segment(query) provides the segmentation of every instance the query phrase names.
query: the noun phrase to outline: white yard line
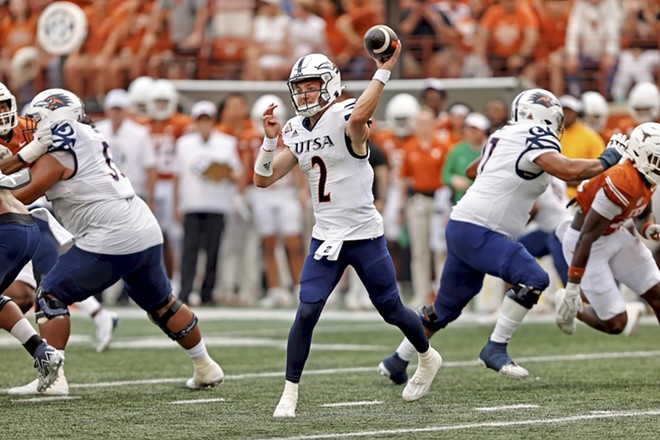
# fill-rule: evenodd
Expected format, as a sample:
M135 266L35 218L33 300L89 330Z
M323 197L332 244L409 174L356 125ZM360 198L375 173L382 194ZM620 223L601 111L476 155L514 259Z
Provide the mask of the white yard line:
M635 351L631 352L617 352L582 354L515 358L518 362L535 363L566 361L572 361L595 360L607 358L609 359L616 358L620 359L656 357L660 356L660 351ZM170 378L139 380L131 380L89 383L70 383L69 388L106 388L127 386L183 383L189 378ZM376 365L368 367L311 370L305 371L305 375L323 375L353 373L375 373ZM239 380L261 378L284 378L284 370L275 372L251 373L224 376L226 380ZM478 365L475 359L474 361L443 362L443 368L473 367ZM0 393L6 393L7 389L0 389Z
M177 405L190 404L214 403L217 402L223 402L227 401L223 398L211 398L207 399L199 399L181 400L169 402L169 404Z
M473 408L474 411L482 411L486 412L506 410L521 409L538 408L540 405L532 404L516 404L514 405L508 405L489 407L481 407Z
M660 415L660 410L648 410L646 411L621 411L604 414L590 414L544 419L535 419L508 421L475 423L468 424L441 426L434 426L421 428L397 429L374 431L367 431L340 433L319 434L317 435L272 438L268 440L306 440L329 439L360 437L372 437L393 436L402 434L466 430L485 428L491 428L532 425L554 424L599 419L652 416Z
M329 408L340 407L367 406L370 405L375 405L382 404L382 401L375 400L373 401L364 401L346 402L330 403L318 405L321 407Z
M19 399L12 399L11 401L14 403L32 403L49 402L54 401L71 400L80 399L80 396L69 396L66 395L62 396L45 396L29 398Z

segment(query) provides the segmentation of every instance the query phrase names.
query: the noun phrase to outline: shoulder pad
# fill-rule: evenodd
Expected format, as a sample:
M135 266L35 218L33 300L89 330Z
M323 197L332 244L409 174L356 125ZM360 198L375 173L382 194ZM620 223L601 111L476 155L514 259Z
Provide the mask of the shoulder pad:
M561 150L561 144L555 132L548 127L541 125L530 125L526 134L526 147L529 149L553 149L560 152Z

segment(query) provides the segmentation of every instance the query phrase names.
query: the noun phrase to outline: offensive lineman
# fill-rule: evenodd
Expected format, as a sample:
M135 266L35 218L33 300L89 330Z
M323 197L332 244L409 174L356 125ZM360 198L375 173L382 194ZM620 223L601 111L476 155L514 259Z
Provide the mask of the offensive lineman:
M530 89L520 93L512 102L512 118L510 123L491 135L479 159L468 168L468 177L473 177L477 165L475 182L452 210L446 230L447 244L447 259L442 273L440 287L434 302L419 309L420 318L429 337L459 317L463 309L474 296L480 292L485 274L493 275L512 285L504 297L495 328L479 356L480 363L504 376L512 378L526 378L529 372L515 363L507 352L508 342L530 309L537 303L542 292L549 284L549 276L522 245L514 241L526 225L534 202L546 190L552 175L566 181L586 179L600 173L618 162L622 155L614 148L607 148L598 159L570 159L560 154L561 148L558 137L563 127L563 111L558 99L551 93L542 89ZM404 340L395 353L379 364L378 370L396 383L405 383L407 379L406 368L414 353L408 340ZM618 137L610 140L610 147L621 141Z

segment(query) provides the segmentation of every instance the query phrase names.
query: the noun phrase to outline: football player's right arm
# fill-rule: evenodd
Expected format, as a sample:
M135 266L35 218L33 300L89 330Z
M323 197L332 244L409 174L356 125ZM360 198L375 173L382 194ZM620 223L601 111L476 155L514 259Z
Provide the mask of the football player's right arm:
M272 174L269 176L262 175L255 167L254 182L257 187L266 188L284 176L293 169L297 162L296 158L289 148L286 148L275 156L272 162ZM262 153L261 148L259 154L260 156ZM257 158L257 163L259 163L259 158Z
M24 187L13 191L14 196L19 200L26 205L33 203L55 184L61 180L64 180L73 174L73 170L68 169L57 160L53 154L46 154L35 161L31 169L32 181Z
M546 153L540 155L533 161L537 166L547 173L565 181L581 181L592 177L604 171L604 168L598 159L571 159L553 150L551 150Z
M604 232L610 224L611 220L601 215L594 209L590 209L587 214L580 231L580 235L576 244L568 275L568 281L576 284L580 284L583 271L587 264L589 257L592 245Z

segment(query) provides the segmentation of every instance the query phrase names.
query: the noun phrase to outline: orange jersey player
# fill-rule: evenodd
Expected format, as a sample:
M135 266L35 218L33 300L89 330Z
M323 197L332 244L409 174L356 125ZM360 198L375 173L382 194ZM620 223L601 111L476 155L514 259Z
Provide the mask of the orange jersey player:
M651 253L638 238L621 226L627 221L632 219L639 234L648 239L660 241L660 225L656 224L651 205L651 197L660 181L660 123L643 123L633 130L626 149L630 159L614 166L605 172L582 184L575 199L580 208L573 218L560 226L556 234L561 238L564 256L570 264L566 289L559 290L555 299L557 326L568 335L576 331L574 316L590 326L605 333L616 334L623 332L628 320L625 301L618 288L619 281L646 300L660 320L660 272ZM589 303L582 304L580 290ZM625 135L619 135L621 141L625 146Z

